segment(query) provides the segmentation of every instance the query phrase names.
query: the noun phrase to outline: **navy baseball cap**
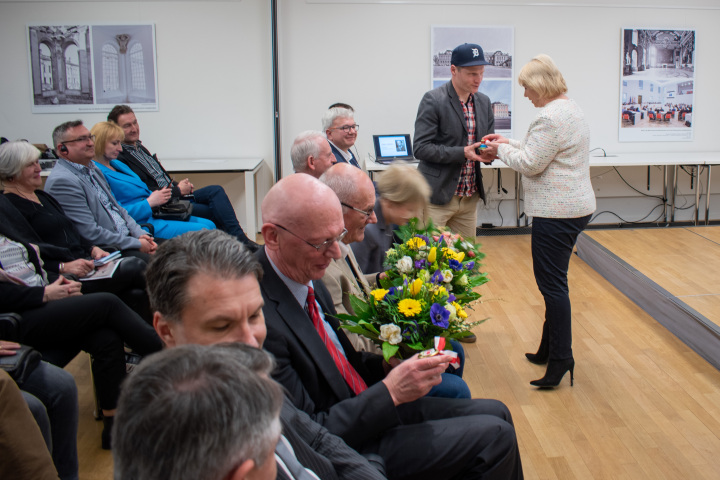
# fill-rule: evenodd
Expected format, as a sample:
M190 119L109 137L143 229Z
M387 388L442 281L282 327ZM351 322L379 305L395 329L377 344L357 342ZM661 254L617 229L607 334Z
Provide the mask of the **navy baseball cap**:
M490 63L485 60L483 49L477 44L472 44L466 43L456 47L452 52L451 61L451 65L454 65L458 67L476 66L483 65L490 65Z

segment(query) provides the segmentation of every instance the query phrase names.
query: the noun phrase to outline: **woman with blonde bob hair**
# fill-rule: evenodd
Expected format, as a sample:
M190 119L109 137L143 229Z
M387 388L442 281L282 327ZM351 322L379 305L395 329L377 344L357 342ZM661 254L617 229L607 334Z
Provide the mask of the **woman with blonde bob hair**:
M540 110L522 141L505 138L497 134L486 135L483 140L487 145L487 151L521 174L525 193L525 214L533 217L531 241L534 274L538 287L544 298L546 310L540 346L537 353L526 353L527 360L536 364L548 364L545 376L529 383L542 388L557 387L565 374L569 370L572 386L575 364L572 351L571 312L567 276L570 259L577 237L587 225L596 206L589 170L589 127L579 106L566 95L568 89L561 73L551 58L546 55L538 55L525 65L519 74L518 81L525 90L525 95Z
M95 162L105 177L117 201L138 224L148 223L153 225L155 237L166 239L191 231L203 229L214 229L216 225L212 221L202 218L192 216L186 221L167 220L154 218L153 209L165 204L171 199L172 190L168 187L154 191L150 191L147 186L128 166L117 160L118 154L122 151L123 129L114 122L99 122L92 127L91 134L95 135Z
M364 241L352 243L351 247L362 271L367 273L380 272L384 270L383 264L385 253L393 245L393 231L400 225L406 224L411 218L420 216L428 202L431 193L429 185L423 176L416 168L400 163L395 163L382 173L376 184L377 196L374 210L377 217L377 223L366 225Z

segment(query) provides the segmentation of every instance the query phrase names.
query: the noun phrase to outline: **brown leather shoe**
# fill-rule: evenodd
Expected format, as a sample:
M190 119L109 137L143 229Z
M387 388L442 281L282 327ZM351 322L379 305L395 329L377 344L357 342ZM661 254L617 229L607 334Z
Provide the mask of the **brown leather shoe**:
M462 342L463 343L475 343L477 340L477 338L475 334L471 334L471 335L459 338L458 341Z

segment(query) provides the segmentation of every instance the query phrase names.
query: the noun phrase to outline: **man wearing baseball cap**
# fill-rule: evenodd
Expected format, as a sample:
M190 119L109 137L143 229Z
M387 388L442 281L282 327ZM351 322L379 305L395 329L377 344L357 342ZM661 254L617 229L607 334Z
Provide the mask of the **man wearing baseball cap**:
M477 219L476 209L479 198L485 199L480 168L480 156L475 151L484 135L494 132L494 118L489 98L478 91L487 63L480 45L466 43L455 48L452 53L450 70L452 76L449 82L426 93L420 103L415 124L415 156L419 161L418 169L425 177L432 188L430 204L424 217L431 218L437 226L446 226L470 239L475 238Z

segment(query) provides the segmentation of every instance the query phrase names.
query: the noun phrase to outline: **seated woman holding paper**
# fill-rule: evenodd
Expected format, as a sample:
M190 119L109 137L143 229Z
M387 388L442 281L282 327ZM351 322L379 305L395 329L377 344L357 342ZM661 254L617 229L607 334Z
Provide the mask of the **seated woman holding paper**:
M55 349L59 345L70 350L83 350L93 356L92 369L98 402L103 414L104 429L102 435L102 448L110 449L112 422L121 384L126 374L124 344L128 345L138 355L148 355L162 349L162 343L152 327L144 321L112 294L106 293L82 294L80 282L71 281L61 275L55 279L42 268L42 260L33 246L0 234L0 313L14 312L20 314L22 318L18 326L18 341L42 351Z
M215 224L210 220L190 215L185 221L156 218L156 210L170 201L172 190L168 187L154 191L149 190L145 183L126 165L116 160L117 156L122 150L121 142L124 138L123 129L113 122L99 122L92 127L91 132L95 137L95 162L107 180L113 194L120 205L127 210L131 217L138 223L151 223L154 227L156 237L167 239L191 231L203 229L215 229Z
M67 217L58 202L49 194L40 189L42 185L41 170L38 161L40 153L34 146L26 142L6 142L0 148L0 175L5 195L0 195L0 213L3 219L2 233L17 240L38 245L43 258L45 270L53 274L73 275L77 278L85 277L95 270L94 261L108 256L107 246L103 247L88 244L79 233L71 219ZM130 254L120 262L111 278L83 282L82 293L106 292L114 293L148 322L152 321L145 286L144 274L146 262Z

